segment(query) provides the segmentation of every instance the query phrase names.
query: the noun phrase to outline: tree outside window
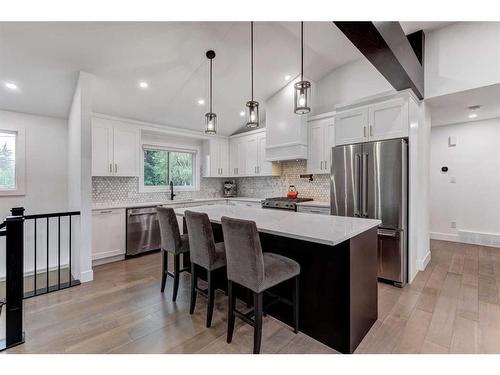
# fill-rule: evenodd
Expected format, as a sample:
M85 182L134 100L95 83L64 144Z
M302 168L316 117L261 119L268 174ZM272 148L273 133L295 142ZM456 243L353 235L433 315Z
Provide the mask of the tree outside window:
M159 186L168 186L171 180L174 186L181 187L190 187L194 185L194 167L193 162L194 154L189 152L178 152L162 150L152 150L146 149L144 152L144 186L150 187Z

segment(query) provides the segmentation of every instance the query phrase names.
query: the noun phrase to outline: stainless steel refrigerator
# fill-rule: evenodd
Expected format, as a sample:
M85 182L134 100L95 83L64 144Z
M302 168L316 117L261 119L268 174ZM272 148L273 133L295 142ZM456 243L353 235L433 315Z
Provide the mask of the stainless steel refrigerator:
M397 286L404 286L407 281L407 252L408 172L408 144L405 138L332 147L331 177L331 215L379 219L383 222L378 228L378 277L392 282Z

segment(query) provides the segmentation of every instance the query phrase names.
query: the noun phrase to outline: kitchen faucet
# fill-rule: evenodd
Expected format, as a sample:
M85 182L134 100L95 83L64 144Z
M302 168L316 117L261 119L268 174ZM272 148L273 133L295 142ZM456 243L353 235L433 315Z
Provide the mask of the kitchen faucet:
M173 201L175 196L177 195L175 193L174 195L173 188L173 181L170 181L170 200L172 200Z

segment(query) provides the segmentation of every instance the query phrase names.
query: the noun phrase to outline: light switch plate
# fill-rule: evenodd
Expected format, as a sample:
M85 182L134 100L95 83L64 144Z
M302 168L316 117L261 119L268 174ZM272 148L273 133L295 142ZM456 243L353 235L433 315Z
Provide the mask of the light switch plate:
M455 147L457 144L457 140L455 136L449 136L448 139L448 146L451 147Z
M454 176L450 176L450 183L456 183L456 177Z
M456 221L451 221L451 223L450 227L452 228L456 228L456 223L457 225Z

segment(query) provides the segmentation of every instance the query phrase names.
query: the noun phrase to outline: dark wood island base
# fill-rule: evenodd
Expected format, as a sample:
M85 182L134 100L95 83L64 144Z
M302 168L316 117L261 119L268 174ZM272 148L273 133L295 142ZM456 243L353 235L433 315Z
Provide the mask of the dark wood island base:
M301 266L300 283L299 330L311 337L342 353L353 353L377 319L377 228L372 228L337 245L333 246L260 232L261 243L264 250L286 256L298 262ZM293 312L291 307L283 303L275 303L268 308L267 313L291 326L293 322ZM289 300L293 289L288 283L294 282L291 280L271 289L272 293ZM212 223L216 240L223 241L221 224ZM219 280L218 285L225 290L227 284L223 280ZM245 301L245 292L240 290L238 294Z

